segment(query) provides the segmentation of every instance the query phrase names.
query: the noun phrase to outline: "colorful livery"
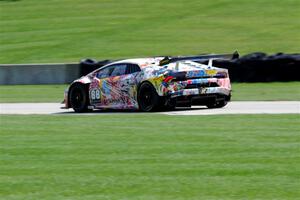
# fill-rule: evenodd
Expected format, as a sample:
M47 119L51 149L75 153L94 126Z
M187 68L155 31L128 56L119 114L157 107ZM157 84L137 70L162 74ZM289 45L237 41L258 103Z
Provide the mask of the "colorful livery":
M204 105L210 108L219 108L225 106L230 99L231 95L231 85L227 69L212 67L211 62L207 65L198 63L187 59L177 59L177 60L161 57L150 58L128 59L110 63L74 81L65 92L65 97L64 102L66 108L73 108L75 112L84 112L93 109L129 109L133 110L150 111L166 109L173 109L176 107L189 107L193 105Z

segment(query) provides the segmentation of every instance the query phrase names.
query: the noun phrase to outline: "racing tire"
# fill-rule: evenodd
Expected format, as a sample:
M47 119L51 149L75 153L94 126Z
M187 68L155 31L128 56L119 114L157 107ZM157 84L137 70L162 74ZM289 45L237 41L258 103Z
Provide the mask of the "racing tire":
M160 101L161 103L159 105L159 110L162 111L171 111L175 110L176 106L176 101L173 97L173 99L165 97L160 97Z
M145 83L142 83L140 87L139 87L137 99L138 99L138 103L140 111L147 112L155 111L157 109L159 102L159 97L155 89L152 85L152 84L148 82L143 82Z
M86 112L89 110L88 107L89 102L88 93L88 89L86 85L80 84L75 84L70 88L69 97L70 97L69 100L71 106L75 112L79 113Z
M228 101L224 100L220 100L222 101L216 101L212 103L207 104L206 106L209 108L221 108L227 105Z

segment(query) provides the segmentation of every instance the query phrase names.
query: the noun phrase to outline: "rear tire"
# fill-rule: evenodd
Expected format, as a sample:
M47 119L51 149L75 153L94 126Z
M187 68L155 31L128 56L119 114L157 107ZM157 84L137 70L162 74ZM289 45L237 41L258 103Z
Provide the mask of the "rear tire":
M164 97L160 97L160 99L159 110L164 111L170 111L175 110L176 106L176 100L174 98Z
M212 103L205 105L209 108L221 108L227 105L228 102L226 100L222 100L220 101L216 101Z
M148 82L143 82L139 88L138 93L138 98L139 109L144 112L148 112L153 111L156 109L157 109L159 102L159 97L155 89L152 85L152 84Z
M80 83L76 83L70 88L69 97L70 97L69 100L71 106L75 112L80 113L88 111L88 106L89 102L88 91L87 85L79 84Z

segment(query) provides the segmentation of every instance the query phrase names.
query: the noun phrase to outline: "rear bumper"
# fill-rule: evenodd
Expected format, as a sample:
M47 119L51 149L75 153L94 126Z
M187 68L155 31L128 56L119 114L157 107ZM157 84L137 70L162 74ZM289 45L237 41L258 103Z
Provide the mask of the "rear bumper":
M211 104L214 102L219 102L223 101L226 102L230 101L231 97L231 86L229 78L199 78L197 79L190 79L182 81L178 81L169 83L168 88L167 95L170 99L174 99L178 107L185 106L183 107L194 105L206 105Z
M173 99L175 100L177 108L178 107L189 107L193 105L207 105L211 104L215 102L220 102L222 101L229 102L231 98L231 94L227 95L217 94L202 94L200 95L181 96L174 97Z
M199 95L204 96L210 94L216 94L220 95L229 96L231 92L231 90L227 88L221 87L200 87L198 88L188 89L184 89L176 91L170 93L170 97L172 98L182 96L197 96Z
M201 78L197 79L190 79L182 81L173 82L169 84L168 89L168 95L172 98L180 96L190 96L212 94L217 94L225 96L229 96L231 92L231 88L230 79L228 78Z

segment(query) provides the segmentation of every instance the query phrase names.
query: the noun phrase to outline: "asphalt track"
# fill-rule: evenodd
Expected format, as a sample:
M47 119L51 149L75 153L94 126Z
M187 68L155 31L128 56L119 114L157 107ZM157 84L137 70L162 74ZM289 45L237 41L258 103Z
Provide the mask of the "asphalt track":
M217 109L208 109L203 106L194 106L191 108L179 108L173 111L163 112L157 112L161 114L174 115L207 115L230 114L300 114L300 101L235 101L229 103L226 107ZM62 104L56 103L0 103L0 114L75 114L72 109L61 109ZM131 111L109 110L97 110L89 113L83 113L86 115L116 114L134 114L141 113L143 112Z

